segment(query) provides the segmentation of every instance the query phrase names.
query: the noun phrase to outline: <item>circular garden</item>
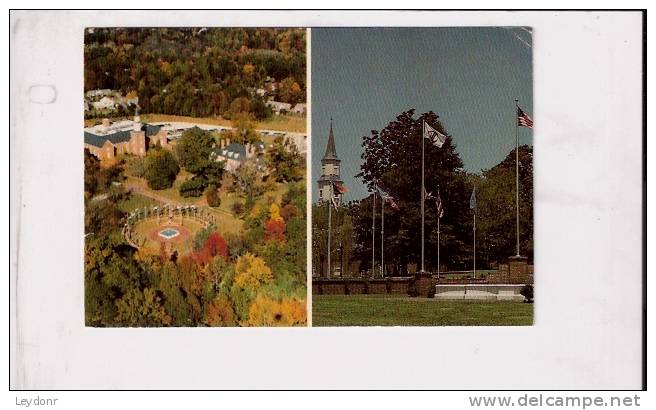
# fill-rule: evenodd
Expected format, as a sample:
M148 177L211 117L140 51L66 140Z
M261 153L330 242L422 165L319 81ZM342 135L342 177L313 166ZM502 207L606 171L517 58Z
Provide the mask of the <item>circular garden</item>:
M127 241L142 252L155 254L161 252L163 248L168 253L176 252L181 255L192 250L193 240L197 232L213 223L213 217L201 208L190 206L179 206L175 207L168 205L163 206L138 209L131 212L123 229L123 233Z

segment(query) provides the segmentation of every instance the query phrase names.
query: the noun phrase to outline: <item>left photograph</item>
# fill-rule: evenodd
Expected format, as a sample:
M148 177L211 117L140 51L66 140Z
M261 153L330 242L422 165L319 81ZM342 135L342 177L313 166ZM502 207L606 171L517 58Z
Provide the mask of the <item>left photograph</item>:
M93 327L307 326L306 245L306 136L306 29L199 28L86 28L84 35L84 198L85 249L84 253L85 325Z

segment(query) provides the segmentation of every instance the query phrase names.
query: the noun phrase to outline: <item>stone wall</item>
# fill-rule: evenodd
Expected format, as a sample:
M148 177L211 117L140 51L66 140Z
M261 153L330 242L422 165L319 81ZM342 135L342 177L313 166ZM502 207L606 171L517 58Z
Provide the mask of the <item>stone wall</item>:
M359 294L382 294L405 295L430 298L435 297L436 285L471 285L475 286L490 285L516 285L533 284L533 265L528 265L526 257L512 257L507 264L499 264L499 270L482 278L450 278L445 273L439 280L434 274L418 274L402 277L391 277L383 279L348 278L314 278L312 282L312 294L352 295Z
M383 279L337 278L332 279L318 278L313 279L312 284L312 294L318 294L346 295L363 294L384 294L407 295L411 294L414 287L415 281L415 277L396 277Z
M487 283L496 284L533 284L533 265L529 265L527 262L527 258L522 256L514 256L509 258L508 263L499 265L499 269L494 273L489 274L486 279Z

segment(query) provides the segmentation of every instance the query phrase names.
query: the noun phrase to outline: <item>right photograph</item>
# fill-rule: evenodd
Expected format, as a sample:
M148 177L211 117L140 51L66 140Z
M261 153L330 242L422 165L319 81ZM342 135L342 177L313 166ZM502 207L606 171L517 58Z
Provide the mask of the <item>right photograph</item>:
M533 31L531 27L429 27L421 28L312 28L311 66L312 112L312 326L531 326L534 314L533 207Z

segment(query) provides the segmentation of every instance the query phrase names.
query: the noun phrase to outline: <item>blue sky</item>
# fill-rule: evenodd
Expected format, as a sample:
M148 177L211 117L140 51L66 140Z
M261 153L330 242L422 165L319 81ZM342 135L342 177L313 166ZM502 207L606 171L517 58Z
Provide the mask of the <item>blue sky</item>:
M369 195L360 180L354 177L359 171L362 137L374 129L381 130L401 112L415 107L416 114L432 110L439 115L446 130L454 139L466 170L476 172L497 165L515 146L514 99L519 98L522 109L532 115L532 36L530 28L456 27L448 28L312 28L312 85L312 166L314 179L319 178L320 160L325 151L331 116L338 154L342 162L342 177L350 191L343 198L348 201ZM532 144L532 132L520 127L519 134L520 144ZM313 180L313 199L317 199L317 185Z

